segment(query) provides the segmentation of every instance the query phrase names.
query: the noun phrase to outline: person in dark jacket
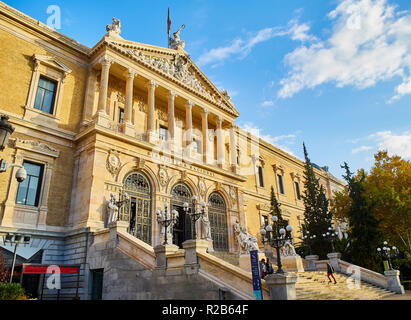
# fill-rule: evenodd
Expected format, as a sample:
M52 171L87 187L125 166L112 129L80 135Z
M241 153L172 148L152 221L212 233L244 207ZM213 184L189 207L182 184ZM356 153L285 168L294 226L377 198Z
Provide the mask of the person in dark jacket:
M266 267L266 271L267 275L275 273L274 272L274 270L272 266L272 263L271 263L269 258L267 258Z
M264 279L267 273L265 259L262 259L259 264L260 270L260 274L262 279Z
M337 284L337 282L334 276L334 270L333 266L329 263L327 263L327 276L329 280L329 284L332 283L331 277L333 279L335 284Z

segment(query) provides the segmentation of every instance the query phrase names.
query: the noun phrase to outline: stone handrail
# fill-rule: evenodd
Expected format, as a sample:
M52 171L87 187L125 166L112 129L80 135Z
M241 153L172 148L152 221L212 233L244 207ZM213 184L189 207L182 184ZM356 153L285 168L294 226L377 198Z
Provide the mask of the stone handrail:
M342 273L343 273L350 276L354 274L355 275L354 269L355 270L359 270L360 272L361 281L365 281L366 282L382 288L387 289L388 287L388 283L387 278L383 275L379 273L350 263L340 260L338 260L339 265ZM348 269L351 269L351 272L348 272Z
M241 292L243 296L246 296L248 300L254 300L253 283L251 272L247 272L240 268L230 264L218 258L207 253L197 252L199 264L200 264L200 272L205 273L219 280L223 283L239 292ZM263 294L265 301L270 299L269 293L269 289L267 285L263 279L262 282Z
M121 231L117 231L119 242L118 240L117 248L125 254L127 255L150 270L153 271L156 265L156 260L154 250L151 246L140 240L132 236L126 232Z

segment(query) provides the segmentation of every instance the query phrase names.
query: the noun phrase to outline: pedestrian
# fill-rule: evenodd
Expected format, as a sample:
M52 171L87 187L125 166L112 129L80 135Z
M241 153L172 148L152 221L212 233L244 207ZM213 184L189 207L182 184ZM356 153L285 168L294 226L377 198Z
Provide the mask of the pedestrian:
M260 262L260 270L261 278L264 279L267 273L266 272L266 265L264 257Z
M331 277L333 279L335 284L337 284L337 282L334 276L334 271L335 273L333 266L329 263L327 263L327 276L329 280L329 283L328 284L332 283Z
M267 258L266 267L266 273L267 275L272 274L274 273L274 269L273 268L272 263L271 263L269 258Z

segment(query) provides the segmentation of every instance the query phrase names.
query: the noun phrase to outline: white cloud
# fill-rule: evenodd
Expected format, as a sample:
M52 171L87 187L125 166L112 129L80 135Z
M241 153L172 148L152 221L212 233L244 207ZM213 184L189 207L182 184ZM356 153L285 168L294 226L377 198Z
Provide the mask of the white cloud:
M260 30L245 40L238 38L232 40L228 46L211 49L203 54L198 58L197 63L200 67L209 64L218 64L231 57L236 56L240 59L245 58L257 44L267 41L275 37L277 37L289 35L293 40L305 42L315 40L316 38L308 34L309 28L308 24L304 24L300 25L297 19L292 19L286 27L270 27Z
M305 39L314 42L307 45L301 45L285 57L285 63L290 69L289 73L281 82L282 87L278 93L279 98L288 98L306 88L313 88L324 83L334 83L337 87L352 86L361 89L373 86L379 82L390 80L396 77L402 78L402 82L395 90L395 95L391 101L411 92L411 79L410 75L411 59L411 15L405 12L397 12L394 6L387 4L387 0L342 0L336 9L327 16L332 20L333 26L332 34L328 39L321 41L310 36L307 29L302 25L297 28L292 38Z
M290 145L294 144L295 138L298 136L296 135L302 132L300 131L296 132L298 133L293 134L277 136L273 136L269 134L263 134L262 132L263 130L258 127L253 123L252 122L248 122L243 125L240 125L241 128L246 131L259 138L292 155L295 156L293 152L286 146L284 144Z
M361 152L366 151L373 149L373 147L367 146L363 146L356 148L352 150L352 154L356 154Z
M389 131L382 131L376 133L369 136L369 139L376 141L378 144L379 150L387 150L390 156L397 155L405 159L411 159L411 132L409 131L404 132L402 135L396 135Z
M268 101L264 101L261 105L263 107L267 107L274 106L274 101L266 100Z

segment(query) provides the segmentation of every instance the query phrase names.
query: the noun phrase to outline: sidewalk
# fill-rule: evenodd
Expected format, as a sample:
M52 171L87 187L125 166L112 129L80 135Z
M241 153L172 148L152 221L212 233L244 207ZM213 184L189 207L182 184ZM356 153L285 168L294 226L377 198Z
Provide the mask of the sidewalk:
M395 295L381 300L411 300L411 292L410 290L406 290L404 295Z

